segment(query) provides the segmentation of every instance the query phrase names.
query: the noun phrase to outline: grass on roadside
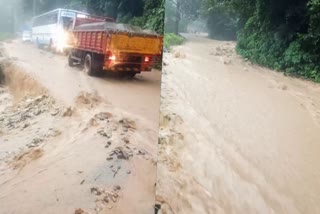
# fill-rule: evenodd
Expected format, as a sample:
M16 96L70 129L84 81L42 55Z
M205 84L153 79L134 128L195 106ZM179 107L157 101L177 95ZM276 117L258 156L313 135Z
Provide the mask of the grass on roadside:
M13 37L14 36L10 33L6 32L0 32L0 41L9 40L7 39L12 39Z
M182 36L176 35L172 33L169 33L164 35L164 46L166 49L170 49L172 46L184 44L183 43L185 39Z

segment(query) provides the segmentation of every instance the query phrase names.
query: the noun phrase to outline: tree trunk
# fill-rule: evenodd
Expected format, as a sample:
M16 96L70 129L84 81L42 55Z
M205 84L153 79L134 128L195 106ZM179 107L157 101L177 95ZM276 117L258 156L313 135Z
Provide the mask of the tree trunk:
M174 32L177 36L179 33L179 26L181 17L180 16L180 6L181 8L180 0L177 0L176 9L175 25L175 32Z

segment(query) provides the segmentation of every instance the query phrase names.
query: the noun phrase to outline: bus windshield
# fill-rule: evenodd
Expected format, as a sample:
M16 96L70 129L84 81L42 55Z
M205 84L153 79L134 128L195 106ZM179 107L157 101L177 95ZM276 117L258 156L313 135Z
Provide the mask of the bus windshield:
M71 17L61 17L62 23L63 28L66 30L71 28L73 24L74 19Z
M56 13L52 14L50 14L42 16L35 18L34 18L32 27L44 26L45 25L57 24L58 20L58 14Z

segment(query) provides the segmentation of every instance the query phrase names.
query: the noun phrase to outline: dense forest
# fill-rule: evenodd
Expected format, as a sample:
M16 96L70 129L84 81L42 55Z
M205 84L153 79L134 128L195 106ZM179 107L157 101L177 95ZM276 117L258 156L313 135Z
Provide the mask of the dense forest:
M320 0L214 0L167 0L166 9L167 19L165 31L174 33L186 31L184 23L201 17L205 17L207 21L207 29L211 38L222 40L237 40L237 49L238 53L255 63L274 69L283 71L289 74L302 76L320 82Z
M0 32L5 33L17 31L26 23L26 20L30 20L33 16L58 8L64 8L80 10L96 15L106 16L114 18L119 22L129 23L140 26L143 28L155 30L159 33L163 33L164 13L164 8L165 0L90 0L13 0L8 3L6 0L0 0Z

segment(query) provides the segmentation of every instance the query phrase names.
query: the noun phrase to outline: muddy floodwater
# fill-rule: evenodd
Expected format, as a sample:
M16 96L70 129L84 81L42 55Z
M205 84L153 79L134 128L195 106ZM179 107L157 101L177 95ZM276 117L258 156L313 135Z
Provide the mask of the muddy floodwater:
M84 74L80 67L70 68L67 64L67 57L53 54L43 49L37 49L31 44L24 44L18 41L12 41L0 45L0 51L3 56L0 60L0 74L5 80L0 82L0 213L75 213L79 214L90 213L107 213L120 214L129 212L147 214L154 212L154 205L156 174L156 161L159 118L160 72L156 71L139 75L132 80L127 80L104 76L97 78L90 77Z
M172 52L165 56L165 67L162 85L162 114L158 174L158 199L163 205L164 213L208 213L212 214L223 213L228 214L232 213L263 214L275 213L280 214L309 214L320 213L320 155L320 85L311 82L285 76L281 73L262 68L245 61L234 52L235 43L210 40L201 36L187 35L188 40L185 45L174 48Z

